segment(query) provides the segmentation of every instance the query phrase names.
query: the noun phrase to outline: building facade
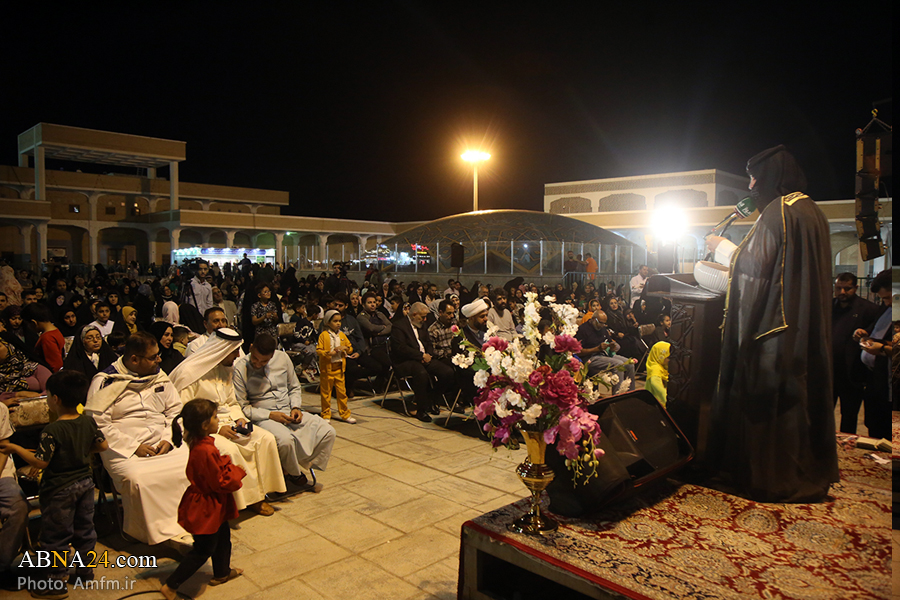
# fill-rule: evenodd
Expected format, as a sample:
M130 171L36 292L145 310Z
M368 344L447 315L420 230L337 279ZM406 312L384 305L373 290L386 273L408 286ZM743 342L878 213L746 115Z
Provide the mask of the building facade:
M276 258L320 265L330 260L352 260L382 240L416 224L287 216L280 213L289 203L289 194L283 191L181 182L178 165L186 159L186 142L41 123L18 136L18 166L0 166L0 254L18 266L34 268L44 260L84 264L169 263L174 247L274 248ZM128 173L86 173L77 168L77 163L108 166ZM55 168L64 163L66 170Z
M660 233L654 225L656 215L663 212L667 215L678 214L682 221L682 226L676 237L678 271L692 271L694 262L703 258L706 253L704 238L716 224L731 213L735 204L748 195L749 178L715 170L658 174L544 184L544 211L552 213L560 213L605 228L647 248L651 257L660 250ZM835 272L850 271L861 277L868 277L889 267L892 248L892 199L881 199L882 236L886 247L886 256L866 262L860 258L855 221L855 199L826 201L815 199L829 221L831 233L831 248ZM753 214L749 218L736 221L725 235L737 243L748 233L758 214Z

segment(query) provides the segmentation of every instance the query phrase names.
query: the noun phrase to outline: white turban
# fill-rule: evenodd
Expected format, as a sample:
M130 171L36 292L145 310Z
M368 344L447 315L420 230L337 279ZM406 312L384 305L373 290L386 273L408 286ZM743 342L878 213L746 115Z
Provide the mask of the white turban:
M462 313L467 319L475 315L479 314L488 310L488 304L482 299L480 298L462 307Z
M221 328L212 333L202 347L188 356L169 374L169 378L179 393L203 377L218 365L229 355L241 346L242 338L235 330L228 328Z

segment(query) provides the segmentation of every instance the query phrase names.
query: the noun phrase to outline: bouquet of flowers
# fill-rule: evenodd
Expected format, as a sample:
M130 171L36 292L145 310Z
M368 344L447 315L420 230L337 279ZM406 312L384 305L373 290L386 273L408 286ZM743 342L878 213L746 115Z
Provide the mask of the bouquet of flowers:
M491 436L492 447L511 446L515 429L542 433L546 444L555 444L557 451L566 458L566 464L576 478L586 481L595 475L603 450L599 448L600 428L596 416L588 412L587 406L599 398L601 386L611 389L620 382L614 365L591 377L587 377L587 367L575 355L583 349L576 339L578 310L569 305L550 303L552 322L542 333L539 329L541 307L535 293L527 293L524 312L523 337L510 341L493 336L497 328L489 323L485 344L480 349L463 337L463 346L466 352L454 355L453 361L457 366L476 370L474 381L480 391L475 398L475 417L485 422L484 430ZM550 349L541 350L542 343ZM622 382L626 388L630 382Z

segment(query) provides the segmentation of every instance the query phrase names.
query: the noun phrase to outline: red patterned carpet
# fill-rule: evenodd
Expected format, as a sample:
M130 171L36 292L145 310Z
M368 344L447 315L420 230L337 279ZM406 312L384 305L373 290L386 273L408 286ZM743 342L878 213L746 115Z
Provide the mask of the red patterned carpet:
M900 459L900 412L896 411L892 411L892 444L893 448L892 453L892 459L896 460Z
M604 588L635 599L795 599L842 600L891 597L891 465L880 465L867 456L873 452L854 448L852 437L838 435L841 482L832 488L831 501L818 504L762 504L698 486L669 482L655 494L607 510L595 516L593 521L562 519L560 530L541 538L508 533L505 525L525 511L525 501L488 513L465 525L514 546L536 559L555 564Z

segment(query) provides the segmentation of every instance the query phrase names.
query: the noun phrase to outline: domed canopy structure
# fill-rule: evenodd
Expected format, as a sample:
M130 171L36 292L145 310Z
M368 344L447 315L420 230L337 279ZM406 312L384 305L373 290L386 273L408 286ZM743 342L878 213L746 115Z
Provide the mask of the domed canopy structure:
M541 241L586 244L606 244L618 246L634 246L632 242L602 228L559 214L521 210L489 210L459 214L438 219L411 229L388 239L383 242L386 246L413 244L429 245L459 243L465 246L473 246L487 242L536 242Z
M365 258L366 262L391 261L398 272L439 273L454 271L459 267L464 274L514 274L531 277L544 276L558 277L565 274L567 253L571 251L575 255L592 256L598 264L600 273L627 275L632 270L633 262L645 260L645 251L629 240L602 228L563 215L521 210L492 210L460 214L435 220L413 228L385 240ZM463 246L463 264L453 260L453 247L456 243Z

